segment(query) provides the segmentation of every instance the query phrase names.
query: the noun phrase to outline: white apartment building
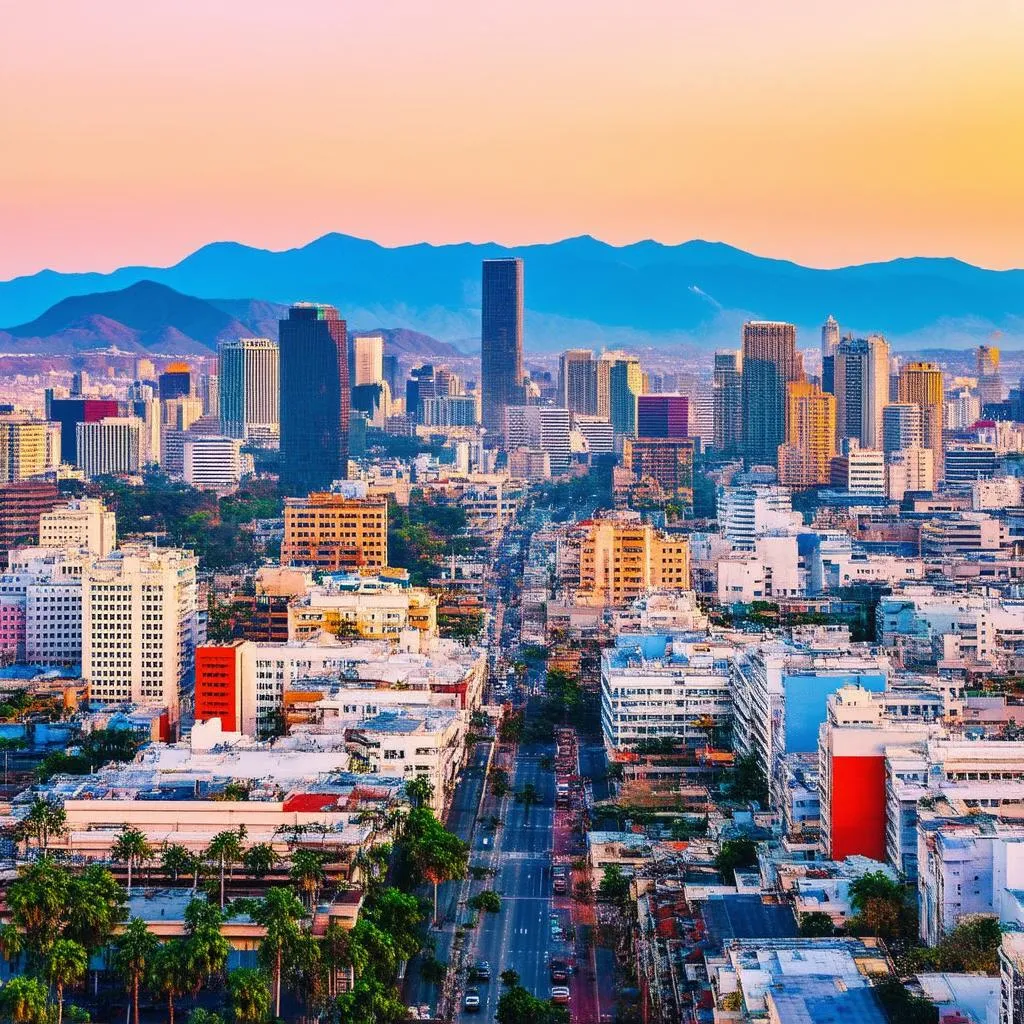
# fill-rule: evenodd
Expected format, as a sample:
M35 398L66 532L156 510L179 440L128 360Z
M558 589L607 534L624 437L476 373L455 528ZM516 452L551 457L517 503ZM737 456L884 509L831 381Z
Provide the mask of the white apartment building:
M237 488L243 472L241 449L242 441L236 438L214 435L198 435L186 434L183 444L183 477L185 482L199 489L215 491L219 493L231 492Z
M885 496L886 490L885 457L883 450L855 447L851 447L848 454L842 457L846 460L846 489L849 493L871 496Z
M614 450L614 430L609 420L604 418L574 414L572 421L573 430L579 433L584 440L586 451L592 456L603 454L612 454Z
M199 623L196 588L196 558L189 552L174 548L160 549L140 545L127 547L102 558L91 559L84 569L82 588L82 672L92 700L102 703L131 702L168 708L171 723L177 722L180 689L192 676Z
M756 538L771 532L786 532L790 530L799 530L803 524L802 515L792 510L791 492L788 487L772 485L760 486L725 487L719 497L719 519L722 535L738 550L754 550Z
M73 548L83 549L95 555L106 556L116 547L116 523L114 511L107 510L101 499L83 498L68 502L66 506L41 514L40 519L39 547L56 549Z
M616 647L603 652L601 664L601 718L605 745L610 750L628 749L645 740L671 738L692 749L725 739L731 723L730 676L733 651L729 646L698 642L668 635L646 634L637 637L619 636Z
M138 474L142 467L142 421L135 417L110 417L94 422L82 422L77 424L77 465L87 477L111 475Z

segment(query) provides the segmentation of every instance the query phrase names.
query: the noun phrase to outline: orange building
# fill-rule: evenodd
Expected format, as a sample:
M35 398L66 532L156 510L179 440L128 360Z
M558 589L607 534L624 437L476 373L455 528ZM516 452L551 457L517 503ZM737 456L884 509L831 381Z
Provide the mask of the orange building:
M379 570L387 567L387 503L385 499L363 498L359 499L328 492L313 492L307 498L286 498L284 510L284 536L281 549L281 565L306 565L330 571L344 570Z
M778 466L779 482L798 490L828 484L830 480L830 466L835 454L836 398L832 395L822 391L818 385L803 381L794 381L787 386L787 441L778 448Z

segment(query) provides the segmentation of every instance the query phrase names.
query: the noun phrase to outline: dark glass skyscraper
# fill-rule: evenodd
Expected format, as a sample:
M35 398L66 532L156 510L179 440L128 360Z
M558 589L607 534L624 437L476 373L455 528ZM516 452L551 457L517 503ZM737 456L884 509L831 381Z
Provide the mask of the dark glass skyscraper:
M312 491L328 489L333 481L348 476L350 390L346 323L333 306L301 303L290 307L288 318L279 323L280 381L281 486L287 495L304 496Z
M523 400L523 261L518 258L483 260L482 276L481 389L482 423L494 440L499 440L504 428L504 411L507 406L521 404Z
M761 464L775 465L779 446L786 441L787 384L803 378L802 358L796 348L796 327L790 323L751 321L743 326L742 375L743 454L748 465Z
M637 401L638 409L637 436L642 438L682 439L688 437L689 401L686 396L675 394L653 394L639 396Z

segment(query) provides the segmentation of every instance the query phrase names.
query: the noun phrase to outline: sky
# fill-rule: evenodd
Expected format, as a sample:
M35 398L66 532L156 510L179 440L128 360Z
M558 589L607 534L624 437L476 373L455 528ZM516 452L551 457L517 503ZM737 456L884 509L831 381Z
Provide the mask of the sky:
M470 240L522 244L587 233L617 244L650 237L668 243L703 237L822 268L913 255L950 255L992 268L1024 267L1024 5L1020 0L546 0L290 0L0 0L0 279L41 270L108 270L123 264L171 264L207 241L230 239L277 250L301 244L332 230L358 235L389 245Z

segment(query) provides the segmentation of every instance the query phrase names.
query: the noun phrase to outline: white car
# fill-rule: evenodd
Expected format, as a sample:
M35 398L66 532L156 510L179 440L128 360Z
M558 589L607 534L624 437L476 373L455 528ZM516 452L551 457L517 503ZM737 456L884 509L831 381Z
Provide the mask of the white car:
M551 992L551 1002L560 1005L567 1005L570 1001L570 991L568 986L558 985L552 987Z

